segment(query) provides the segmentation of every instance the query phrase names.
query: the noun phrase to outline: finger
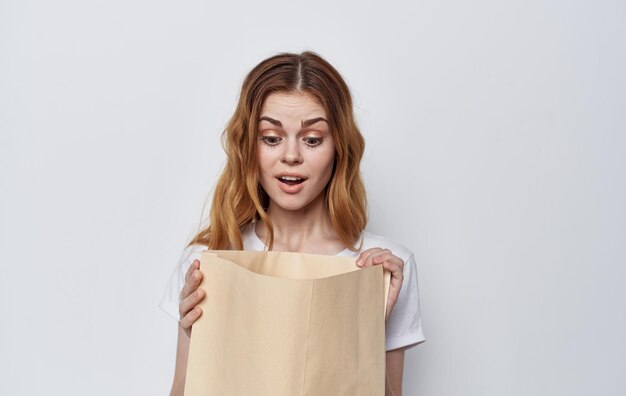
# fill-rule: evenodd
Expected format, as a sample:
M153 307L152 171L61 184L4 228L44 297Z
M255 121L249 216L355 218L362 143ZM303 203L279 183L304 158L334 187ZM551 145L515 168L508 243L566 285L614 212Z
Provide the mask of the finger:
M391 295L391 292L387 300L387 311L390 312L392 312L391 311L397 302L398 295Z
M192 267L197 263L197 268L191 268L188 272L188 276L186 277L185 282L183 288L181 292L181 299L185 298L196 290L201 282L203 276L201 271L199 269L199 263L197 259L192 265Z
M184 299L196 290L201 282L202 278L202 274L199 270L195 270L191 275L190 278L186 280L181 293L181 299Z
M395 281L396 285L394 285L394 278L392 278L391 287L389 288L386 307L386 315L385 320L387 320L390 314L398 300L402 283L402 281L400 280L396 282Z
M403 270L404 264L403 260L394 255L390 253L383 253L372 258L373 264L381 264L387 270L397 275L398 274L402 274Z
M183 329L190 329L197 319L201 316L202 312L202 311L200 307L196 307L188 313L181 319L180 324Z
M402 260L398 259L397 257L393 256L393 258L389 258L382 263L383 268L391 273L390 283L393 289L399 289L402 285L404 277L403 270L403 264Z
M195 270L199 270L200 266L200 261L197 259L195 259L190 266L187 271L185 275L185 281L186 281L191 278L192 275Z
M378 251L383 250L382 248L371 248L362 252L357 259L356 263L358 266L362 266L365 261L367 260L370 255Z
M383 251L385 250L381 248L372 248L363 252L357 264L358 265L362 267L371 265L371 258Z
M396 256L390 251L386 249L385 250L373 256L372 259L374 264L378 264L389 261L400 266L403 266L404 264L403 260Z
M179 312L181 317L183 317L194 308L198 305L198 304L205 296L205 292L201 289L197 289L192 293L180 302L179 307Z
M381 264L385 270L389 271L394 278L402 278L403 276L402 269L398 264L387 261L386 261Z
M374 259L379 256L387 254L391 255L391 254L390 250L386 249L381 249L379 250L371 253L367 258L362 265L362 267L368 267L376 264L380 264L382 262L375 262Z

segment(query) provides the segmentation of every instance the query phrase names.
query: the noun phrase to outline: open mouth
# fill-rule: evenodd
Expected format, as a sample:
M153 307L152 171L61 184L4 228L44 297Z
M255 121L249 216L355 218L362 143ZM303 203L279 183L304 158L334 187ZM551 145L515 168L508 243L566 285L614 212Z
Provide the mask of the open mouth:
M282 176L277 178L279 181L285 184L290 185L296 185L300 184L307 179L303 178L290 176Z

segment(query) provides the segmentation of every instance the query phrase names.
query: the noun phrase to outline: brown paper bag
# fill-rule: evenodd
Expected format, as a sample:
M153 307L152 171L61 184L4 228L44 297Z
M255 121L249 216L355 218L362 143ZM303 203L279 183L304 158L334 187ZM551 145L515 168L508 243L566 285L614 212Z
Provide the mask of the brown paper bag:
M185 396L213 395L222 396L274 396L385 395L385 326L384 319L390 274L379 265L360 269L353 258L281 252L208 251L202 254L200 269L204 275L200 287L207 293L200 305L204 315L193 325L185 387Z

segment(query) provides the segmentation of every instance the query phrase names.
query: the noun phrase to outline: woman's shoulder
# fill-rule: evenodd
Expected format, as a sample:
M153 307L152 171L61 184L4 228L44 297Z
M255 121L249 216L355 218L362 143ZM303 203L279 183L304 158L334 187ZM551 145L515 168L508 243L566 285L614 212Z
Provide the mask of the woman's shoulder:
M400 243L390 239L374 233L367 230L364 230L361 235L362 244L358 254L368 249L377 247L390 250L393 254L401 258L406 261L412 256L413 252Z
M202 252L209 249L206 245L196 244L192 244L186 246L182 252L179 260L178 265L183 268L184 272L188 268L195 259L200 259Z
M199 244L190 244L192 245L187 245L184 249L182 253L182 257L180 258L186 258L190 256L192 256L208 249L209 248L205 245Z

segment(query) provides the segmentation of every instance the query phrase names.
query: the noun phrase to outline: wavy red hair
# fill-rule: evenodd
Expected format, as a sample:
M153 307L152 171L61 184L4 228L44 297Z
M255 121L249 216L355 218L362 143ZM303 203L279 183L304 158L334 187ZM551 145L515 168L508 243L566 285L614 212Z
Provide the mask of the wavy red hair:
M325 109L336 150L334 170L325 192L327 208L333 228L345 246L356 251L355 245L367 222L365 189L360 173L360 164L364 149L364 140L354 118L351 94L345 81L333 66L316 53L307 51L300 54L282 53L266 59L253 68L245 78L236 110L222 135L222 141L227 157L227 162L215 188L209 218L209 225L201 229L189 244L203 244L212 249L243 249L242 229L255 220L263 221L269 229L269 250L273 247L274 236L272 223L266 211L270 199L259 183L257 154L258 134L258 117L265 99L270 94L276 92L297 92L309 94Z

